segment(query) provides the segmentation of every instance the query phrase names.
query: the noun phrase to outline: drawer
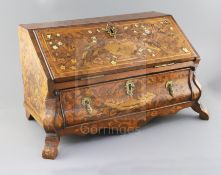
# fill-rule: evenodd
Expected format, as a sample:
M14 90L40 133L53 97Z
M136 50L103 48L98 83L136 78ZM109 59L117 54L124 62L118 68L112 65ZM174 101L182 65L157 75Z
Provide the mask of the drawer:
M61 91L60 96L61 104L63 112L65 118L65 122L66 126L71 126L82 123L99 119L99 120L112 117L119 115L123 115L140 111L145 111L149 109L171 105L176 103L183 102L191 100L191 90L189 86L189 79L190 69L183 69L181 70L173 71L162 73L155 74L136 77L104 83L88 86L64 90Z

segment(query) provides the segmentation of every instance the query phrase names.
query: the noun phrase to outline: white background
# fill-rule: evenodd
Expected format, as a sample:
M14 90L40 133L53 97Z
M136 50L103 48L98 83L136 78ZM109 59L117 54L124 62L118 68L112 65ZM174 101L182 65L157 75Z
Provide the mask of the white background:
M0 103L0 174L20 174L24 175L39 174L75 174L79 175L84 174L146 174L155 175L159 174L168 175L209 175L216 175L221 174L221 93L221 56L221 4L219 0L187 0L183 1L173 0L168 1L162 0L87 0L13 0L0 0ZM82 18L141 12L153 10L168 13L173 15L202 58L197 74L203 87L203 103L209 108L211 121L203 121L198 119L196 113L189 109L184 110L173 116L154 120L146 126L136 132L124 135L114 136L62 137L60 147L60 153L55 161L41 159L41 150L43 146L45 134L42 128L35 121L26 121L23 105L23 91L19 58L17 30L17 24Z

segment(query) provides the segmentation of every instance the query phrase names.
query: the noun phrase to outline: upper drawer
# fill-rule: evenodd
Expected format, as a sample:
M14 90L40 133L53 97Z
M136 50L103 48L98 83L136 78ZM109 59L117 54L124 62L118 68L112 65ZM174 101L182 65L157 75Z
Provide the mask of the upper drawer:
M58 27L50 28L36 29L35 32L41 50L53 79L58 82L83 77L90 75L108 74L114 72L144 68L149 65L164 62L173 61L182 61L193 60L197 55L186 38L179 28L174 20L171 16L163 16L165 17L160 17L144 19L121 21L104 22L97 24L91 24L75 26Z
M170 72L138 77L116 81L105 83L84 87L65 90L61 91L61 95L60 97L64 115L66 122L66 126L70 126L76 124L98 119L104 119L109 117L113 117L117 115L123 115L129 113L148 110L149 109L160 107L190 100L191 96L191 91L189 85L189 68L184 70L174 71Z

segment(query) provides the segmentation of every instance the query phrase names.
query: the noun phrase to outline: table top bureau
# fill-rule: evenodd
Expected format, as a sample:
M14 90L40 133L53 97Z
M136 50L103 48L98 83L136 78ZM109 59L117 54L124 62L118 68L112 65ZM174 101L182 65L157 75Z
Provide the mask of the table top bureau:
M194 74L196 68L200 60L199 56L171 15L155 12L141 13L113 16L56 22L19 25L19 34L20 56L24 89L24 103L27 118L36 120L44 129L46 133L45 144L42 154L43 158L53 159L57 156L60 137L66 135L78 135L97 134L105 130L123 133L134 131L145 124L153 118L173 114L184 108L190 107L199 114L200 118L205 120L209 119L207 111L200 106L201 87Z

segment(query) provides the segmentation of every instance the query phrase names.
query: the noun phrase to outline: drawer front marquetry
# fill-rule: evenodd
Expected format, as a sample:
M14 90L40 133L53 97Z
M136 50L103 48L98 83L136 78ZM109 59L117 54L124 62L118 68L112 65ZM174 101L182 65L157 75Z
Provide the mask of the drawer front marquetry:
M72 89L66 90L61 91L61 102L66 122L66 126L71 126L77 124L95 120L99 119L103 119L135 112L144 111L148 110L148 109L160 107L173 104L190 100L191 95L191 91L188 84L189 70L179 70L181 71L170 72L145 76L138 77L122 80L105 83Z

